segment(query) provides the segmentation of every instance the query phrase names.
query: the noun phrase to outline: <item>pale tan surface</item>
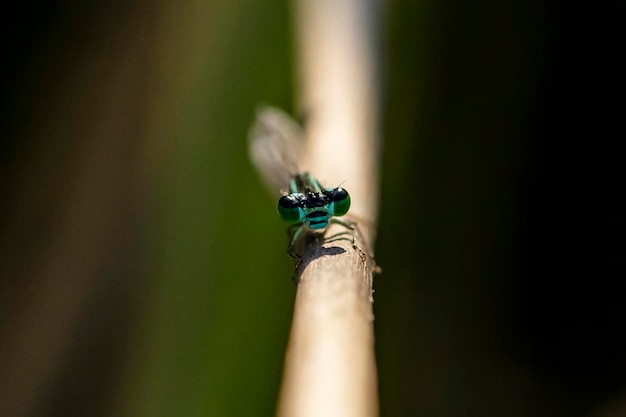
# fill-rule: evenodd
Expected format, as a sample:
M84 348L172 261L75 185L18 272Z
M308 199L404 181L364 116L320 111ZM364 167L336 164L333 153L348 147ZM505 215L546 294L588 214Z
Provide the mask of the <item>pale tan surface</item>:
M306 116L309 150L306 166L325 186L332 187L340 184L348 190L352 199L350 214L364 236L341 225L330 225L325 236L338 236L321 244L313 243L303 256L300 280L296 298L292 328L285 365L285 373L278 409L279 416L346 416L365 417L378 415L377 380L374 347L372 293L374 227L377 211L378 114L374 56L365 2L318 0L301 0L295 2L296 25L299 42L297 49L299 68L300 106Z

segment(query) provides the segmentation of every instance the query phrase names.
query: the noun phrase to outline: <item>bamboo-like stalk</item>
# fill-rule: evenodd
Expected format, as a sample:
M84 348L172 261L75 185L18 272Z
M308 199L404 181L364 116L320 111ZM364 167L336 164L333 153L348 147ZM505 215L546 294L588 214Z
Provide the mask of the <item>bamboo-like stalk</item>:
M373 274L376 268L373 259L374 227L377 213L378 155L377 135L378 125L375 43L376 32L374 2L350 0L295 0L295 21L298 43L297 52L299 68L299 103L307 118L306 131L308 138L306 167L327 186L341 185L350 191L352 206L348 219L359 226L353 230L330 224L323 241L315 241L305 245L302 261L297 272L298 285L291 333L286 357L283 383L278 405L278 416L346 416L365 417L378 415L377 377L374 350L372 295Z

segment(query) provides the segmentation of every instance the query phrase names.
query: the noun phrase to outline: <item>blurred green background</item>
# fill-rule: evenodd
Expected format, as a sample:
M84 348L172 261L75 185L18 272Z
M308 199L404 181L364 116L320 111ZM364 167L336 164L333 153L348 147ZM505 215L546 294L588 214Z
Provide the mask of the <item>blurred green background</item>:
M295 289L290 277L293 262L285 255L286 230L247 159L246 134L258 103L271 103L293 112L293 40L288 1L144 1L123 2L38 1L7 7L3 30L2 115L3 135L0 178L0 416L264 416L274 414ZM619 317L617 286L596 266L592 253L596 227L581 221L596 190L581 169L601 166L593 146L581 146L577 139L597 130L593 108L609 80L595 76L608 58L596 45L615 46L614 30L594 10L567 6L564 1L461 2L428 0L419 2L386 1L381 9L381 69L384 152L380 227L376 253L384 272L375 279L376 340L382 416L536 416L625 415L625 346L611 318Z

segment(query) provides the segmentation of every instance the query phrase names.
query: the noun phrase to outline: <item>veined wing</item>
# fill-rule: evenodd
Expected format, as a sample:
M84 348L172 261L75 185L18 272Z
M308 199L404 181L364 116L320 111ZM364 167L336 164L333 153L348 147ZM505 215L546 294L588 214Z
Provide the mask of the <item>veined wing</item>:
M304 150L304 133L302 128L288 115L279 109L271 107L262 107L257 112L256 119L249 131L248 137L249 145L249 155L251 160L256 167L260 175L273 194L288 187L289 181L293 176L299 173L299 166Z

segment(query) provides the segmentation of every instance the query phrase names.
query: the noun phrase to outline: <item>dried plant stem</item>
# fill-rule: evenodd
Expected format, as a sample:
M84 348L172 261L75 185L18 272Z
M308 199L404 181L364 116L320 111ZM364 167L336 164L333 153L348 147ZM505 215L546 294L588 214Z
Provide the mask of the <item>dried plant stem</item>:
M277 411L280 416L350 416L365 417L378 415L377 381L374 348L372 294L374 224L377 212L378 156L377 138L378 116L373 40L372 2L324 0L295 0L296 27L299 41L298 50L300 86L300 104L307 116L308 156L305 166L328 186L343 185L351 193L352 205L348 219L359 226L353 230L334 224L329 227L324 238L304 245L302 261L298 270L298 285L292 328L285 365L285 374Z

